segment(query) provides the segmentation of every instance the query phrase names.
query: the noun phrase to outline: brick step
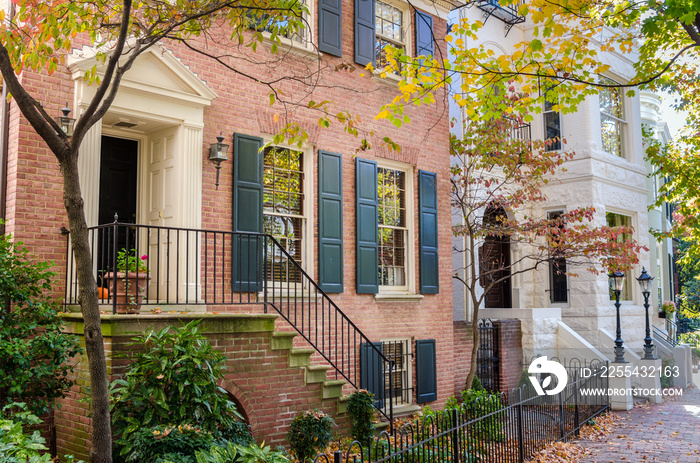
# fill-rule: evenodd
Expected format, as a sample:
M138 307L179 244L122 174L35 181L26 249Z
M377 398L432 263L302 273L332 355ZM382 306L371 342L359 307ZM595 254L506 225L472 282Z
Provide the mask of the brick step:
M313 348L301 347L294 347L295 341L294 341L298 334L294 332L272 331L270 339L271 350L288 350L288 366L293 367L304 368L305 384L322 384L322 395L323 399L337 399L338 403L337 410L339 414L346 413L347 409L347 402L348 398L343 393L343 389L348 385L347 381L338 379L328 379L328 372L333 368L329 365L311 364L311 356L317 351Z

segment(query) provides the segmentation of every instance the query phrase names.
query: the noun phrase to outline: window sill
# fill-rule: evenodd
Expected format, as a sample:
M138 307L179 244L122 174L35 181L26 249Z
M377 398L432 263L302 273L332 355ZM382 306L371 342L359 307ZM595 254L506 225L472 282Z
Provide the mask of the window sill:
M389 84L398 85L403 78L401 75L391 72L386 72L383 78L382 75L384 72L375 69L372 74L373 78L378 80Z
M309 44L307 45L298 42L285 37L279 37L280 41L279 40L277 55L281 52L293 52L305 58L310 58L315 59L320 56L320 53ZM270 38L271 34L268 32L263 32L263 44L270 46L274 43Z
M374 295L375 302L380 303L393 303L397 302L408 303L419 303L423 300L424 296L420 294L402 293L378 293Z

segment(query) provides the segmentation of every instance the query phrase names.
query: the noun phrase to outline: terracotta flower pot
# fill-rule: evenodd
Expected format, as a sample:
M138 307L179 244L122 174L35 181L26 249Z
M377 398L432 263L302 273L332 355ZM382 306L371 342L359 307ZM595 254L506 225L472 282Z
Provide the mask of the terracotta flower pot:
M140 313L140 309L146 289L146 286L151 277L145 273L127 272L116 272L116 289L115 295L116 299L116 312L119 314L136 314ZM107 287L111 292L115 286L113 282L115 275L112 271L104 275L104 279L107 284Z

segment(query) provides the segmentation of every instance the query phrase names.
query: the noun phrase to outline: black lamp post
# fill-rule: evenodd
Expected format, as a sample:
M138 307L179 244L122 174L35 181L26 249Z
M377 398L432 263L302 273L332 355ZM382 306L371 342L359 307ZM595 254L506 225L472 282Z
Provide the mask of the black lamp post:
M644 359L653 360L655 359L653 341L650 333L649 310L649 302L650 288L653 277L650 276L643 267L641 275L637 279L640 285L644 299L646 330L646 336L644 340L645 343L644 348Z
M215 184L217 190L219 185L219 178L220 168L221 162L228 160L227 151L229 145L223 143L224 138L221 134L215 138L217 138L217 143L211 143L210 148L209 159L215 164L217 171L216 176L216 180Z
M616 335L614 352L615 354L614 363L625 363L623 341L621 337L620 306L620 295L624 285L625 274L620 271L610 272L609 276L615 296L616 318Z

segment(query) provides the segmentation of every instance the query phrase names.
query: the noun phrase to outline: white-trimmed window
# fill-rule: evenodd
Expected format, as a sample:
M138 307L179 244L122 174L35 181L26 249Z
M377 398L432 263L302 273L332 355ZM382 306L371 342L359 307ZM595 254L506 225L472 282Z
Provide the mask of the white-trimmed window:
M384 385L387 396L391 387L393 394L394 405L407 405L412 403L413 399L412 364L413 354L411 350L411 341L407 339L382 340L382 352L390 361L393 360L394 368L390 377L388 369L384 372Z
M310 209L305 171L308 163L306 152L283 147L268 147L264 149L263 162L263 231L273 236L297 263L306 269L309 256L307 243L309 233L307 229ZM301 282L301 276L294 268L285 264L286 259L276 259L271 256L267 265L273 274L268 277L276 281Z
M388 62L386 58L387 51L387 47L391 46L408 52L406 45L407 26L410 22L408 13L401 8L391 3L375 0L375 19L376 49L375 53L376 59L376 65L378 68L386 66Z
M568 286L567 265L566 258L558 256L556 254L550 255L549 270L549 289L550 303L568 303ZM547 212L548 220L557 220L565 211L557 210L559 211L551 211ZM560 229L566 225L563 222L558 224ZM558 234L549 239L553 240L557 240Z
M545 151L553 151L560 150L562 147L561 116L559 111L553 110L554 106L558 104L558 100L557 96L545 88L545 95L543 115L544 133L544 137L547 142L545 146Z
M632 227L632 217L627 215L613 212L606 212L606 221L608 226L613 227L623 226ZM633 281L629 270L625 275L624 285L620 295L620 300L631 301L632 299L632 285ZM618 242L624 242L630 240L632 237L628 234L623 234L618 236ZM615 298L611 285L610 290L610 300L614 300Z
M624 143L624 137L626 126L623 95L621 87L602 87L599 93L601 124L601 135L602 149L607 152L623 158L625 158ZM600 76L599 83L606 85L619 85L619 83L607 77Z
M412 173L410 169L406 170L394 165L383 165L378 162L377 171L378 217L378 273L379 291L390 291L405 292L409 291L412 274L410 253L411 249L409 244L413 242L411 225L413 216L412 207Z
M282 20L271 23L267 21L268 16L264 15L260 22L266 24L260 24L260 27L254 27L255 29L270 34L275 27L278 36L282 38L284 43L285 39L292 45L303 48L312 49L313 47L311 42L312 38L309 28L310 28L313 20L311 7L308 5L309 13L304 13L301 19L305 26L294 31L288 30L288 20Z

